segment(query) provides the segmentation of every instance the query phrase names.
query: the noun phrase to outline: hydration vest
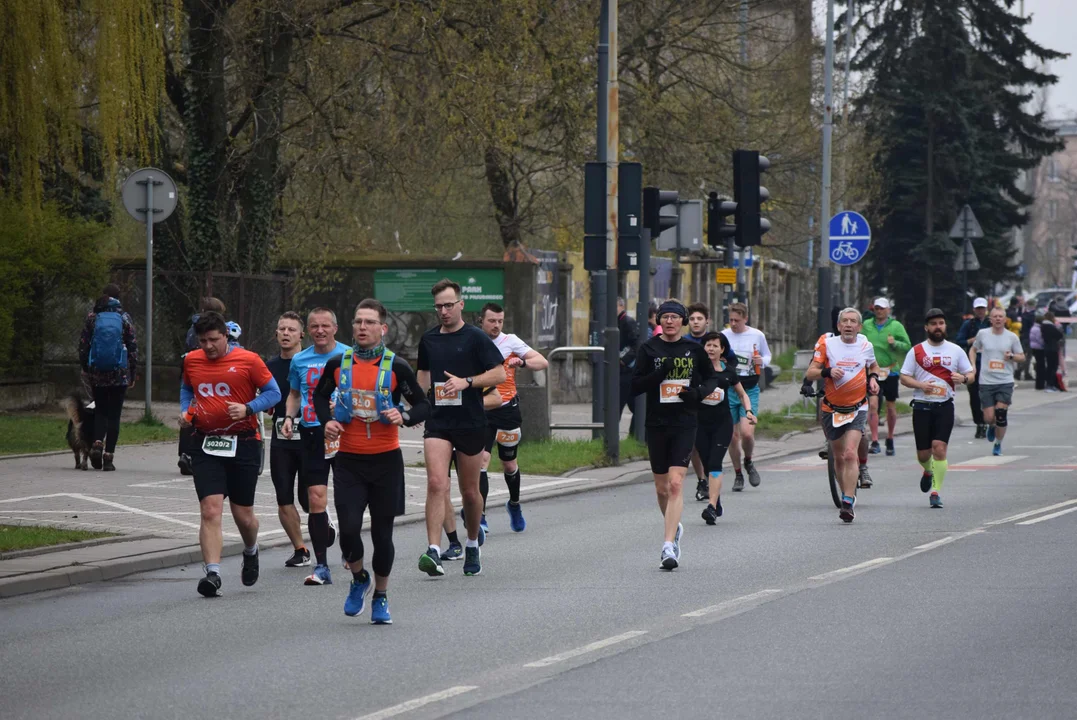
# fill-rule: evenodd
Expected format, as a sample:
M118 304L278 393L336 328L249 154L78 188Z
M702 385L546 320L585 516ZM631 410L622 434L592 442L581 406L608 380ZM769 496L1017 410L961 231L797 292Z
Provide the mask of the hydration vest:
M338 399L333 412L336 421L347 424L358 415L354 404L360 400L355 396L362 391L352 388L353 348L348 348L342 356L338 385ZM378 421L384 424L391 424L382 414L383 410L396 409L403 411L403 404L393 404L391 388L392 366L395 355L391 350L385 349L379 364L376 385L374 391L375 411ZM375 420L359 417L362 422L371 423Z

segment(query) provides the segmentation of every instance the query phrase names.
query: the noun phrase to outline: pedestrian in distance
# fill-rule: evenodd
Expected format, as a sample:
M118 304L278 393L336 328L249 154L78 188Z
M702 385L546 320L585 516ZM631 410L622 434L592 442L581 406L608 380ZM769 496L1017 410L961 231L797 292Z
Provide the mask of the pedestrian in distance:
M1029 347L1034 359L1034 368L1035 378L1034 389L1041 391L1046 390L1046 361L1043 340L1043 333L1042 324L1044 321L1044 315L1036 315L1029 333Z
M633 414L629 434L633 434L637 422L632 404L631 381L635 365L637 344L639 344L639 330L637 321L628 313L624 297L617 297L617 318L619 334L619 419L623 414L626 405Z
M116 284L107 284L85 320L79 343L79 357L83 375L90 387L95 405L94 412L93 442L89 455L92 467L97 470L115 471L114 456L121 426L122 410L127 390L134 387L138 355L134 325L129 315L124 311L119 297L120 289Z
M1063 386L1061 381L1060 364L1061 353L1064 342L1064 335L1056 320L1054 312L1046 312L1040 326L1040 332L1043 344L1044 371L1045 391L1052 393L1059 392Z
M987 439L994 443L993 455L998 456L1002 454L1002 443L1008 428L1008 411L1013 398L1015 367L1025 359L1018 336L1005 328L1006 315L1001 307L995 307L989 312L990 329L978 332L969 354L971 363L982 367L978 382L985 422L988 426Z
M759 408L760 378L771 361L771 354L764 332L747 325L748 309L745 304L737 302L729 306L730 327L723 330L737 359L737 370L744 388L750 400L752 413L758 417ZM733 491L740 492L744 486L744 477L741 470L743 458L743 468L748 474L749 483L753 487L759 486L761 478L752 461L755 428L746 418L746 407L741 405L738 398L730 397L729 401L734 423L734 436L729 452L735 473Z
M963 321L956 338L956 343L967 353L972 346L978 331L991 327L988 318L988 303L985 297L976 297L973 302L973 316ZM987 427L982 410L979 391L978 380L974 380L968 389L970 406L973 422L976 426L975 439L983 439L987 437ZM980 369L978 366L974 378L978 375Z

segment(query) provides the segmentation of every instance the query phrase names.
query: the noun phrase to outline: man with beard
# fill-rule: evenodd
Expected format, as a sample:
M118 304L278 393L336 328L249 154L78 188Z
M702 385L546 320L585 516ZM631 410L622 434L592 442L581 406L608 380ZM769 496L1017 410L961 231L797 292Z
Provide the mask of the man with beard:
M964 350L957 345L946 340L946 323L943 311L932 307L925 316L925 327L928 339L917 345L907 354L901 370L901 384L915 390L912 402L914 434L918 460L923 469L920 485L921 492L931 492L929 502L931 508L943 508L940 493L948 467L947 456L948 443L954 424L954 388L957 383L968 385L975 379L975 371Z

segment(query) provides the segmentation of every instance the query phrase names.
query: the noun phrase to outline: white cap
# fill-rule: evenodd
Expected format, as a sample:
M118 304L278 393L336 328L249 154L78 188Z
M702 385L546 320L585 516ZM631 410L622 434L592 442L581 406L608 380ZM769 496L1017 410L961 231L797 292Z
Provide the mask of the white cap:
M978 297L974 299L972 306L974 309L979 308L988 308L988 303L986 299L982 297Z
M887 309L891 308L890 303L885 297L879 297L881 298L876 298L872 306Z

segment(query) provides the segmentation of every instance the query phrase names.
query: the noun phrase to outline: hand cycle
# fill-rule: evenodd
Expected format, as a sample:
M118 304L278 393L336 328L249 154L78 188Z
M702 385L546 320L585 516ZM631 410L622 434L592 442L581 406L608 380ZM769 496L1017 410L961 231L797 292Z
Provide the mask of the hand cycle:
M825 449L819 453L821 457L826 456L828 479L832 499L836 508L841 509L842 492L840 488L836 474L835 463L829 440L827 440L824 434ZM816 399L816 419L821 422L822 418L821 401L826 394L821 386L816 390L809 386L802 386L801 391L803 397Z

